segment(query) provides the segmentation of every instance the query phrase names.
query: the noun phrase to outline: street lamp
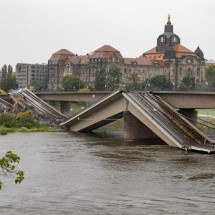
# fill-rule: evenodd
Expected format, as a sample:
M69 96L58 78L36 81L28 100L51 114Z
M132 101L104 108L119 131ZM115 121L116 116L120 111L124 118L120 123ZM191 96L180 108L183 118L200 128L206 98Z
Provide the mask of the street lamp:
M204 83L206 84L206 91L208 91L208 82Z

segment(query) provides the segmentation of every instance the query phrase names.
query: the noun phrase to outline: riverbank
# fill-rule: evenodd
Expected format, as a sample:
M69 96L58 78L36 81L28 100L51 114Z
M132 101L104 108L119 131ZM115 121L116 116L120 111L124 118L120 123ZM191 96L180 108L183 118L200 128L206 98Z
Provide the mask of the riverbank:
M59 132L63 131L63 130L55 128L47 127L41 126L43 127L35 128L28 128L24 127L16 128L8 128L4 126L0 126L0 133L1 135L5 135L10 132Z
M18 121L15 117L15 116L9 113L4 113L6 114L0 114L0 134L3 135L7 134L9 132L54 132L63 131L59 128L54 128L47 125L41 123L36 119L32 116L25 116L21 118Z

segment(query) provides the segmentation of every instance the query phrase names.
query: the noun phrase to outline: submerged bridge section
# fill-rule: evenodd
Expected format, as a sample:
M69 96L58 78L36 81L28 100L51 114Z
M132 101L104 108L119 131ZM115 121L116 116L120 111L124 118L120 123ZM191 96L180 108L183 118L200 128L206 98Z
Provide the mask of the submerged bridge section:
M211 140L200 131L160 97L150 93L117 91L98 101L87 109L72 117L72 118L61 124L62 126L66 126L72 131L89 132L120 118L124 118L124 137L127 139L146 139L154 137L158 137L171 146L186 150L190 150L206 152L215 152L215 142Z

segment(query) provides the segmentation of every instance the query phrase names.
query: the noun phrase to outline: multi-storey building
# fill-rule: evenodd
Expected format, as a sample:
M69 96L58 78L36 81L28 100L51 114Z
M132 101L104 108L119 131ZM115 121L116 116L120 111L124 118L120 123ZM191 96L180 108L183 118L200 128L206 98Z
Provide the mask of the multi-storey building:
M16 66L16 77L19 89L20 88L24 88L26 87L30 89L39 90L43 90L47 89L48 77L48 68L47 64L32 64L18 63Z
M204 55L199 47L193 52L180 44L181 40L180 37L173 32L173 26L171 23L169 15L167 24L165 26L164 33L157 38L157 44L155 48L153 48L148 51L143 53L140 57L134 58L124 58L119 51L109 45L105 45L90 54L79 56L74 54L67 50L63 49L53 54L48 63L49 83L48 85L50 90L55 90L62 87L62 79L67 74L71 74L79 76L82 81L87 85L93 87L95 78L96 71L105 68L107 75L111 68L116 67L119 69L122 75L120 82L121 85L125 85L130 83L133 75L137 76L138 80L143 81L157 75L165 75L175 85L175 89L184 77L189 75L195 77L196 82L204 83L205 62Z
M165 26L164 33L160 35L157 39L157 46L148 51L143 54L147 59L155 63L160 63L165 65L169 70L170 74L170 78L177 88L179 83L180 83L184 76L191 76L195 77L195 81L202 83L205 81L205 61L203 53L199 47L193 52L180 44L180 37L173 32L173 26L170 21L170 17L169 15L167 24Z

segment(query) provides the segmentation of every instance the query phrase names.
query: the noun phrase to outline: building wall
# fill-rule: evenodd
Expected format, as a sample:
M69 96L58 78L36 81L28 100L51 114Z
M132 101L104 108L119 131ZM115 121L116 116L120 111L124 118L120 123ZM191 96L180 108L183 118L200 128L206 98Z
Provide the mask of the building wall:
M48 89L51 90L56 90L62 87L62 85L63 77L65 76L66 66L66 61L62 60L58 61L53 61L49 60L48 65Z
M200 61L196 57L184 56L181 58L179 58L174 60L169 64L169 68L170 74L169 76L172 83L177 85L178 86L179 86L184 77L187 76L195 77L195 82L198 83L204 83L205 81L205 64ZM192 61L189 60L193 59L192 60Z
M47 89L48 75L48 68L46 64L30 64L18 63L16 66L16 76L19 89L20 88L24 88L26 87L37 90L43 90Z
M87 64L73 64L69 62L63 64L49 65L49 89L53 90L62 87L62 80L65 75L69 74L78 76L85 84L85 85L93 87L94 85L95 75L96 71L101 69L105 66L107 74L110 68L115 67L119 68L122 75L120 83L124 85L131 83L131 78L132 74L136 74L141 82L149 78L159 75L165 75L169 79L175 84L175 79L177 74L177 85L179 85L184 77L188 75L195 77L196 82L204 83L205 79L205 65L202 65L198 60L194 58L192 63L187 63L187 58L186 56L182 58L172 62L166 66L153 65L147 66L149 65L126 64L123 62L107 62L103 63L95 62L90 62Z

